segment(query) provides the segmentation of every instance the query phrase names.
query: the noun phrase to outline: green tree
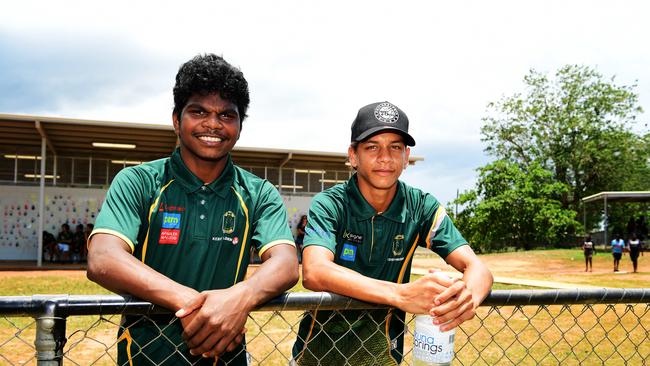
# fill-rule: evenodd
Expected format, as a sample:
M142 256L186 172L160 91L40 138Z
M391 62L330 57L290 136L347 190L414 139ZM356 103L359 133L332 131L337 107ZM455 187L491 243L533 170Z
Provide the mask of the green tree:
M479 169L479 176L476 189L463 193L456 202L465 207L455 219L467 239L482 250L495 250L511 247L525 249L559 242L565 239L580 224L575 220L576 212L561 208L560 198L568 189L568 185L553 180L553 174L534 162L527 166L503 160L498 160Z
M638 105L638 98L634 91L636 85L615 85L613 76L609 81L590 67L570 65L562 68L551 78L533 70L524 79L526 91L489 104L490 115L484 119L485 124L482 129L483 139L488 145L486 151L498 158L521 164L525 166L535 163L552 172L556 181L566 184L569 188L560 198L562 208L578 210L581 198L605 190L619 190L625 188L627 181L636 180L636 189L647 188L648 181L639 177L641 166L647 170L648 148L643 145L644 138L631 132L631 126L641 109Z

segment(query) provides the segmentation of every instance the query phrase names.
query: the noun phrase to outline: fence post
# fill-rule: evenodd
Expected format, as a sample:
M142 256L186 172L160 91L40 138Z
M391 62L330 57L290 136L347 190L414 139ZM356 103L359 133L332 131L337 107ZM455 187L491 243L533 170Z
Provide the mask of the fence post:
M36 332L35 343L37 366L59 366L63 364L63 348L67 340L65 336L66 330L66 319L56 315L57 301L47 300L43 302L43 311L41 315L36 318Z

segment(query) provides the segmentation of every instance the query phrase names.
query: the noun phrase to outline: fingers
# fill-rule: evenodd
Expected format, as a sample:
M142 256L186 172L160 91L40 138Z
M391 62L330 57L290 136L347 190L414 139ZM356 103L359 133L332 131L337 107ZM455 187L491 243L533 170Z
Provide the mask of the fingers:
M175 314L176 317L182 318L186 316L196 310L200 308L204 302L206 298L206 293L200 293L191 300L182 308L178 310Z
M201 353L202 357L209 358L220 355L225 352L229 352L233 351L243 342L245 330L244 328L239 332L233 332L226 334L217 335L213 333L198 347L193 348L190 350L190 354L197 355Z
M457 279L458 280L452 280L450 286L448 287L438 295L434 299L434 304L439 305L444 303L451 298L455 296L459 293L466 289L465 283L461 280Z
M430 313L434 318L434 324L441 325L441 330L445 331L454 328L463 322L473 318L475 315L475 308L472 294L462 281L458 281L447 290L433 300L437 305L432 308Z

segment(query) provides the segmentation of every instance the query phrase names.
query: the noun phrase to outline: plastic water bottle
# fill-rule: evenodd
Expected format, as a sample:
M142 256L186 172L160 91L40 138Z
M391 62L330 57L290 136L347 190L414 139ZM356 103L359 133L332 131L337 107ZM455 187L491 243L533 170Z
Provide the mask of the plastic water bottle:
M439 325L433 325L433 318L429 315L417 315L415 322L414 340L413 349L413 366L450 366L454 356L454 346L455 328L445 332L440 331ZM434 272L433 275L449 280L448 276L441 272Z
M433 318L428 315L417 315L415 322L414 340L413 349L413 366L444 366L451 365L454 355L454 346L455 328L445 332L440 331L439 326L432 323Z

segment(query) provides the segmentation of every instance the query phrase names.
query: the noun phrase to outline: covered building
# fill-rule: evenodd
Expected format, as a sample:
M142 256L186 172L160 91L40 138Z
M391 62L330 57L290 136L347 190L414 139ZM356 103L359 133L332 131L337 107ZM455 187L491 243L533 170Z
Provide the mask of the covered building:
M117 173L125 167L169 156L178 143L172 125L142 124L23 115L0 114L0 208L3 218L0 230L0 260L37 260L40 266L42 237L39 233L46 230L56 235L62 223L73 225L92 223L103 201L106 190ZM317 193L349 178L352 172L346 162L347 154L341 153L236 146L231 155L235 163L274 184L279 190L287 206L291 227L307 211L311 197ZM411 156L410 165L424 159Z

